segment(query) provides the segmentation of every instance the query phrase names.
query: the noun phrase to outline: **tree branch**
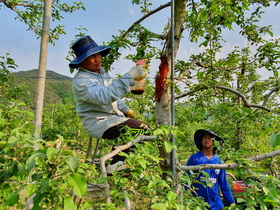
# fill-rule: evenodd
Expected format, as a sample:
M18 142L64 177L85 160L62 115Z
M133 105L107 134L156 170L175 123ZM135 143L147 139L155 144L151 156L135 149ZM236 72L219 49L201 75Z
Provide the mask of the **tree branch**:
M34 27L30 24L31 23L27 21L16 7L18 6L22 6L27 8L30 7L28 8L33 8L38 7L32 4L22 4L12 3L6 0L0 0L0 4L2 1L4 5L8 8L15 12L23 22L29 26L29 29L31 29Z
M191 69L194 65L199 65L199 61L195 59L196 60L193 60L189 66L185 70L180 73L174 82L176 84L183 79L183 78Z
M271 111L270 109L264 106L267 100L267 99L272 93L269 95L267 95L263 103L263 105L251 104L247 101L246 97L241 93L240 92L228 87L224 86L216 86L212 88L214 88L227 90L239 96L242 100L244 104L244 107L252 107L262 109L269 112ZM175 99L179 99L183 97L191 94L192 93L199 91L203 89L208 89L212 87L201 87L194 90L191 90L184 93L175 97ZM275 91L270 91L272 92L276 91L274 90Z
M147 14L142 17L138 20L134 22L122 36L123 37L124 37L133 29L136 24L138 24L153 14L169 6L171 6L171 2L169 2L163 5L160 5L159 7L154 10L151 11Z
M18 6L28 7L32 8L36 7L35 5L31 4L22 4L12 3L6 0L0 0L0 4L2 1L3 3L6 7L12 9L10 10L16 11L15 7Z
M204 169L233 169L239 167L239 163L233 163L231 164L207 164L192 166L186 166L179 164L178 163L179 168L185 171L187 171L191 170L196 171ZM266 153L261 155L252 157L247 160L254 161L259 161L267 158L271 158L275 156L280 155L280 150L277 150L270 153Z
M280 88L276 87L274 88L266 95L262 105L265 106L269 98L273 93L278 91L279 89Z
M221 89L227 90L239 96L242 100L244 104L244 107L248 107L248 108L250 107L259 108L269 112L270 110L270 109L262 105L252 104L249 103L244 95L238 91L234 90L231 88L230 88L223 86L216 86L216 88Z
M243 64L240 65L235 67L229 68L227 68L217 67L218 70L227 71L231 71L236 70L242 68L243 68ZM204 68L208 68L212 66L210 65L206 65L205 63L198 61L197 60L197 65L200 67ZM257 59L253 59L252 61L247 63L247 65L249 65L255 63Z

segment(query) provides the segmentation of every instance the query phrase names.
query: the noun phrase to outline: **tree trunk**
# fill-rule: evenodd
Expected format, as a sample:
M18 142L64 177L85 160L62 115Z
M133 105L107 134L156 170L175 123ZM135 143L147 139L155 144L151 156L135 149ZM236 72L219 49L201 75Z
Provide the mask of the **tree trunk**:
M156 88L156 98L157 96L156 105L156 121L157 125L171 125L171 111L170 107L171 103L170 84L171 68L171 51L174 50L174 61L178 50L181 37L181 34L183 30L183 25L185 16L186 0L175 0L174 11L174 46L171 46L171 31L169 31L169 34L164 51L161 56L161 64L159 67L159 74L157 75ZM171 170L171 153L166 153L162 146L160 149L160 157L163 158L161 165L163 171L167 171Z

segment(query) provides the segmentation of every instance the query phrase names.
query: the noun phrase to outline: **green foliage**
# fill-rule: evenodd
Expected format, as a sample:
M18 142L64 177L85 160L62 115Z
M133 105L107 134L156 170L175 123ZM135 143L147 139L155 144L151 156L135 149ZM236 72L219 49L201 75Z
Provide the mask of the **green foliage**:
M8 86L8 80L12 78L11 74L10 73L9 69L15 69L17 66L14 60L8 57L9 55L7 52L6 56L0 56L1 62L0 61L1 72L0 76L1 80L0 79L1 83L1 91L7 84Z
M16 205L19 207L23 205L19 198L25 193L24 200L32 195L33 199L33 209L41 209L55 205L57 209L63 209L63 205L72 208L76 205L69 193L81 198L87 194L87 186L86 179L94 175L96 172L92 166L85 163L81 163L75 152L67 147L69 140L65 140L62 136L58 136L57 140L47 142L41 139L35 139L32 135L34 127L29 117L34 117L32 113L20 110L14 103L12 107L1 106L1 121L0 134L1 132L0 151L0 187L2 194L0 201L2 207L12 206Z
M42 28L44 9L44 3L40 0L27 1L23 0L14 0L12 1L3 1L3 6L0 5L0 9L5 6L15 12L17 16L16 18L23 22L28 26L28 30L33 31L39 38L42 34ZM85 8L81 2L73 2L72 4L64 3L59 0L53 0L52 2L51 21L56 22L54 21L59 21L64 18L61 13L72 13L79 10L85 10ZM49 34L49 42L54 45L56 40L58 40L60 35L65 34L64 26L57 24L56 23L55 27L50 29Z
M84 153L80 153L78 148L85 150L87 142L81 139L87 139L86 133L80 137L82 126L75 113L74 107L70 104L50 105L45 107L42 134L46 133L46 127L53 126L53 130L62 131L54 134L52 138L36 139L32 136L32 113L17 108L18 104L14 103L14 106L2 106L1 122L5 122L1 132L1 169L1 182L0 187L3 192L1 199L2 207L13 206L20 209L24 206L25 200L33 195L33 203L36 209L51 208L54 204L59 209L81 209L92 206L102 209L119 209L123 204L124 195L123 188L125 188L130 201L145 208L149 206L155 209L205 209L206 205L202 200L192 196L192 190L184 191L183 186L191 186L192 180L183 172L179 172L178 178L175 182L171 179L163 180L158 149L163 142L156 140L136 145L135 149L127 158L127 171L119 172L108 178L109 184L114 187L111 191L112 204L105 204L105 200L88 199L87 182L103 183L104 179L100 178L100 170L84 162ZM231 146L233 142L226 140L226 144L220 152L222 159L233 162L240 162L242 166L234 171L235 176L241 179L247 179L251 186L255 178L248 178L248 168L252 177L257 177L260 169L268 174L265 179L256 180L256 187L246 198L250 203L251 208L262 205L268 207L278 205L277 201L278 185L277 173L279 160L276 158L273 163L266 162L257 166L245 160L250 152L235 151ZM189 139L189 145L195 149L192 138L193 132L196 128L206 128L216 131L215 128L221 128L219 121L214 120L221 114L214 105L217 116L210 114L212 108L206 109L199 106L200 114L190 114L197 113L196 106L184 106L180 105L178 115L190 117L190 123L181 123L171 129L167 126L160 127L153 132L161 138L170 135L175 135L176 139L177 156L187 158L190 151L186 138ZM274 130L272 126L279 127L273 118L266 118L266 125L272 128L262 137L268 141L268 135ZM255 121L257 115L253 117L244 112L238 117L246 116L242 121L248 121L248 125L252 124L251 120ZM259 135L254 126L246 126L246 130L251 136L255 131L255 135ZM178 184L183 192L180 197L173 187ZM108 145L100 146L100 152L108 152ZM72 194L83 200L80 205L73 199ZM238 207L246 205L243 200L238 199ZM165 144L166 152L170 152L172 145ZM138 204L139 195L144 201ZM129 177L122 177L126 173L130 173ZM124 141L134 140L132 136ZM270 149L268 143L265 150ZM263 202L255 198L263 198ZM227 130L228 137L232 134ZM33 149L35 144L38 149ZM249 146L245 150L250 151ZM257 143L261 143L260 138Z
M206 209L207 204L192 195L192 178L179 170L176 178L168 171L167 179L162 179L163 173L159 164L163 161L157 148L163 147L166 154L175 148L179 161L185 163L189 156L198 150L193 143L193 133L200 128L212 130L226 140L224 145L219 152L219 156L227 163L237 162L241 166L232 171L237 178L244 181L250 186L248 192L242 195L245 199L237 198L238 203L229 209L268 209L279 207L279 156L259 162L247 161L248 157L269 152L279 147L279 111L277 93L279 86L279 40L272 37L269 41L265 36L273 36L271 26L262 26L256 25L263 15L263 9L269 5L269 1L216 1L187 1L186 13L181 16L185 21L180 30L181 35L183 28L188 28L190 41L202 47L200 53L190 56L190 61L176 61L176 76L184 82L184 86L176 85L176 93L180 94L188 91L186 100L182 99L175 106L176 112L175 127L156 126L156 118L153 82L147 79L148 84L144 94L139 96L128 94L125 100L128 105L136 111L138 119L148 122L151 126L152 132L158 136L157 140L137 145L133 152L128 155L126 162L128 169L106 179L112 187L111 195L113 203L109 204L102 198L88 198L87 182L102 184L105 181L96 165L85 163L85 151L88 138L77 115L70 94L65 87L68 81L58 82L56 81L46 85L46 96L51 97L53 101L45 100L46 104L43 118L42 139L35 139L32 134L34 127L32 123L33 114L19 100L25 92L21 86L15 90L9 70L17 67L14 60L8 57L1 57L0 87L1 91L0 122L0 204L4 209L10 206L19 209L24 208L27 198L33 197L34 209L87 209L91 207L102 209L118 209L123 206L124 194L137 205L137 201L141 196L143 208L166 209ZM159 56L160 50L154 47L154 43L169 33L170 25L167 25L162 36L154 34L140 24L135 24L127 31L120 30L120 36L113 36L113 40L102 44L112 46L111 54L103 60L105 69L109 71L113 62L120 58L119 48L131 49L135 47L135 53L126 57L134 61L144 58L151 59ZM236 47L222 58L218 55L223 49L224 40L222 36L225 30L232 30L233 26L238 26L238 32L251 44L244 48ZM40 27L43 9L41 1L33 1L34 6L22 11L16 10L20 19L26 22L30 28L40 35ZM74 7L54 0L53 18L59 21L62 17L59 11L73 12L77 9L84 9L81 3L74 3ZM131 3L140 6L143 13L149 13L150 1L135 0ZM58 38L58 34L64 34L63 27L57 24L57 28L51 31L51 42ZM259 69L273 72L273 76L264 81L260 81ZM101 144L99 157L106 154L111 147L112 141ZM16 8L21 1L9 1L7 7ZM120 139L119 143L125 143L134 139L134 135ZM176 145L171 144L169 140L172 135L176 138ZM163 40L163 50L168 44L167 35ZM77 37L84 35L85 29L81 29ZM176 188L183 190L181 196L177 192ZM74 197L80 198L82 202L77 202ZM29 96L28 105L33 103ZM264 105L250 107L251 104ZM186 192L181 186L188 187ZM267 112L266 106L272 112ZM28 83L31 76L24 83ZM160 104L164 107L169 104ZM253 45L257 50L252 50ZM176 39L182 38L176 35ZM30 79L30 83L36 83ZM35 93L35 89L29 91ZM127 171L129 176L125 177ZM193 61L197 61L194 66Z
M238 206L230 209L246 208L247 209L274 209L278 207L280 203L279 196L279 174L267 173L267 171L262 168L259 164L252 162L246 162L248 163L243 162L243 166L235 169L235 172L239 179L239 180L243 180L245 185L244 192L241 192L237 194L236 193ZM274 163L272 167L276 166ZM249 166L250 170L247 170Z
M48 141L52 141L56 139L58 134L62 136L66 139L75 139L79 141L79 143L82 139L86 139L88 138L86 134L82 124L77 114L76 113L75 106L71 103L70 102L64 105L62 104L49 104L44 107L43 123L42 130L42 138Z
M173 189L174 183L172 179L163 180L161 177L163 175L159 164L161 160L159 157L158 151L154 149L156 144L157 145L161 143L157 140L149 142L145 142L142 144L137 145L133 152L126 158L127 170L115 174L109 178L109 182L115 187L110 192L113 202L118 205L122 205L121 199L124 199L123 189L126 189L126 194L133 203L135 202L135 209L145 209L149 208L158 209L200 209L204 209L205 203L201 200L195 198L186 190L181 198ZM139 203L137 201L139 196L144 200ZM130 176L127 176L128 172ZM184 174L180 174L181 177Z
M8 62L0 62L3 69L1 77L3 79L2 88L2 102L0 106L0 186L1 194L0 198L1 208L5 209L11 206L21 209L25 206L25 200L32 197L33 209L42 209L50 207L53 205L58 209L63 209L63 206L69 209L77 209L77 205L70 195L72 194L80 198L87 194L87 176L94 176L95 170L91 165L81 162L84 158L78 158L76 152L72 149L77 147L79 138L71 139L71 137L80 135L82 139L82 132L76 130L77 125L81 124L75 112L74 106L70 103L64 108L68 113L55 117L63 117L63 119L54 124L61 125L66 121L72 124L72 133L75 129L75 133L70 134L71 126L67 127L67 132L60 128L59 132L54 134L51 139L37 139L33 137L34 126L33 123L34 116L32 112L27 111L26 104L16 99L22 96L18 93L23 93L21 89L17 92L17 97L11 97L14 90L11 79L14 79L7 68L13 65L13 60L7 59ZM57 134L62 132L67 138L67 140ZM86 202L82 205L87 206ZM71 122L65 119L71 119ZM46 126L48 121L46 119ZM10 100L4 100L5 98Z
M11 69L15 69L17 66L15 62L12 58L10 58L8 53L7 52L6 56L0 56L0 97L1 95L0 101L3 103L14 99L18 99L26 94L27 91L25 86L19 83L12 83L16 80L15 79L11 73Z

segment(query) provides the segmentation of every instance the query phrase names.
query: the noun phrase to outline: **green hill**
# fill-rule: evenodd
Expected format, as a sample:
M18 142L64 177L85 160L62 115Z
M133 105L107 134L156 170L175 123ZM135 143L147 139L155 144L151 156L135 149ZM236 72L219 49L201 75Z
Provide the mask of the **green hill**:
M65 103L66 101L70 101L74 103L74 98L72 92L72 77L65 76L49 70L46 70L46 78L44 98L44 104L52 104ZM26 96L22 100L29 105L31 108L35 108L36 95L37 83L38 71L39 70L35 69L27 71L21 71L12 73L15 79L16 80L12 82L16 85L20 84L25 86L27 92Z
M38 69L32 69L34 70L24 71L14 72L11 74L15 77L30 78L36 79L38 76ZM72 81L73 78L59 74L53 71L49 70L47 70L46 73L46 79L52 79L60 81Z

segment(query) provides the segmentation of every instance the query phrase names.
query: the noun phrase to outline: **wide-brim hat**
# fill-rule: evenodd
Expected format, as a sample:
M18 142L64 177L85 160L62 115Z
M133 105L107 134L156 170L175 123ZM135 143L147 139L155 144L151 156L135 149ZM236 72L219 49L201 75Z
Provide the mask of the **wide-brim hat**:
M221 142L222 144L224 141L224 139L215 134L213 131L211 131L203 129L200 129L196 131L194 135L194 140L195 144L199 150L202 150L203 146L202 145L202 139L205 134L209 134L213 136L214 139Z
M76 56L76 57L69 65L69 66L72 70L74 68L78 68L80 63L89 56L94 55L92 54L100 53L102 57L103 57L107 56L111 48L110 46L98 46L96 42L89 36L84 36L80 38L73 44L72 48Z

